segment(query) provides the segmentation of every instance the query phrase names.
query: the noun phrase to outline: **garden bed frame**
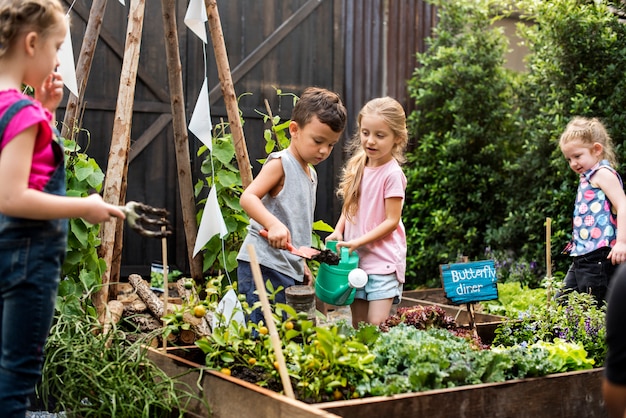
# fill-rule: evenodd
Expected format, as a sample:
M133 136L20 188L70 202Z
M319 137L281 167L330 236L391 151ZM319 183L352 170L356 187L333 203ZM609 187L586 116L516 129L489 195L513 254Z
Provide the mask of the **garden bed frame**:
M392 416L396 418L428 417L433 418L466 417L538 418L567 417L607 418L601 391L602 368L583 371L555 374L544 377L475 385L405 394L312 404L307 404L239 379L209 370L185 358L196 349L200 357L204 356L195 346L186 348L150 349L148 355L164 372L192 388L197 388L197 395L205 398L210 406L210 412L199 402L189 406L186 417L238 418L242 416L282 418L337 417L352 418Z

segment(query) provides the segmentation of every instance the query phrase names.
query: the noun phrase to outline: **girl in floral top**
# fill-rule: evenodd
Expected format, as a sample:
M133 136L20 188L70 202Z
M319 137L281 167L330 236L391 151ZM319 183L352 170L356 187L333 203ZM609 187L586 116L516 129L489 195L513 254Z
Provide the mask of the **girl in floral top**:
M575 117L567 126L560 139L559 145L563 154L573 171L579 174L580 178L574 209L572 240L564 251L574 258L564 280L564 286L558 296L562 301L568 292L575 291L589 293L601 304L605 301L609 281L617 266L626 260L626 228L617 228L626 224L626 199L621 178L614 168L617 163L611 139L602 123L596 118Z

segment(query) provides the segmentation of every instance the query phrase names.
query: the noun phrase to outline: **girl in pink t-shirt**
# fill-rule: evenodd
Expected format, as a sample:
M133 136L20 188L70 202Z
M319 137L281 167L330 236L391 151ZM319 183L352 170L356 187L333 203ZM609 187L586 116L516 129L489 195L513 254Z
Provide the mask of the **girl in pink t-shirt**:
M378 325L388 317L393 303L398 303L401 297L405 278L406 254L406 237L401 217L407 180L400 166L404 161L404 153L408 140L405 112L400 103L389 97L372 99L361 110L357 118L358 129L352 144L352 155L344 168L337 193L344 201L341 215L332 234L326 240L337 240L337 248L344 247L359 254L359 267L367 272L368 280L364 288L357 289L354 301L351 306L352 322L355 329L362 322Z

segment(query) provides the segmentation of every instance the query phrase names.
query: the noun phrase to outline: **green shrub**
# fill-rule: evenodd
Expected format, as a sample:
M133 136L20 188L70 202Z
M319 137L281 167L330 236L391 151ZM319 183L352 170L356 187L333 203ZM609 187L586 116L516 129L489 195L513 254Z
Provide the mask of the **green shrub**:
M409 245L407 261L407 283L432 285L438 276L438 265L454 261L458 253L474 258L484 252L486 225L502 223L504 218L504 168L511 156L509 146L510 136L514 134L514 75L503 68L506 40L501 31L490 27L493 17L491 2L470 0L451 2L436 0L439 12L439 21L427 52L417 56L420 64L409 84L409 93L415 100L417 110L409 116L410 128L416 138L416 148L409 153L406 171L408 180L406 204L403 214Z

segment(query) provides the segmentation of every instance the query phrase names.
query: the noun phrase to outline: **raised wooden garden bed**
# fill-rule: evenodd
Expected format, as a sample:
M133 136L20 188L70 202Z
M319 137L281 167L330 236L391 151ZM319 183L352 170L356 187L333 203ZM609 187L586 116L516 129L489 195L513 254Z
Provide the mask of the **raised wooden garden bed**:
M470 322L470 316L465 305L451 305L449 300L446 297L443 289L438 288L436 289L431 289L407 291L404 292L400 303L397 307L409 307L417 305L433 305L441 307L447 314L452 317L459 326L469 326ZM489 344L493 341L495 329L507 319L501 316L476 312L474 312L475 323L477 332L483 343Z
M197 394L206 398L211 408L210 414L200 403L190 406L187 416L192 417L239 418L243 416L280 418L337 417L349 418L380 417L408 418L419 417L439 418L460 417L486 417L553 418L584 417L588 418L607 417L603 403L601 389L602 369L557 374L544 377L518 380L499 383L475 385L382 397L378 397L314 404L307 404L238 379L212 371L200 371L201 365L186 358L202 358L200 351L192 347L186 350L173 348L165 352L150 348L149 357L170 376L179 376L178 380L198 390Z
M333 413L344 418L361 418L365 416L404 418L418 417L439 418L460 417L545 418L559 417L564 418L586 418L607 417L602 400L601 386L602 368L592 370L557 374L539 378L526 379L490 384L482 384L446 389L396 395L387 397L377 397L317 404L316 407Z
M185 348L168 348L166 352L161 349L148 348L148 357L153 361L167 374L193 390L195 394L206 399L210 407L209 412L201 402L194 402L188 406L185 416L193 418L236 418L247 417L296 418L338 418L339 416L248 382L214 371L204 369L201 364L204 354L195 346Z

